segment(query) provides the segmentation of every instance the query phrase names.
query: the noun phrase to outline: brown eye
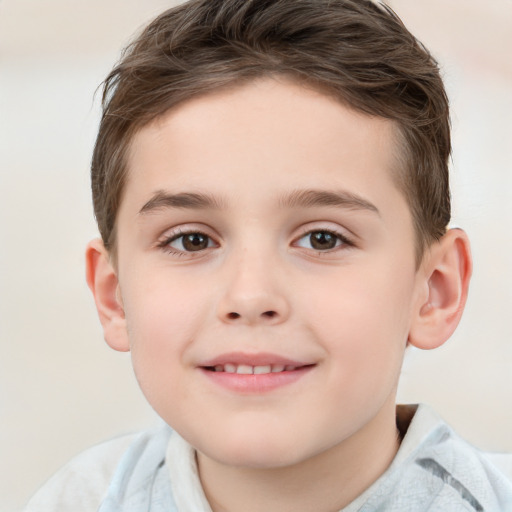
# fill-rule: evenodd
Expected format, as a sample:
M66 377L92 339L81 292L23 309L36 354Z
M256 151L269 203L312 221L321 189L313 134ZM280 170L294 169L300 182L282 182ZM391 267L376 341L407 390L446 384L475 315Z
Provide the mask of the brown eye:
M211 239L207 235L200 233L186 233L178 236L171 241L168 245L174 249L184 252L195 252L203 250L213 246Z
M190 251L196 251L206 249L208 246L208 237L202 234L198 233L188 234L183 236L183 246L185 250Z
M338 238L331 233L323 231L319 231L317 232L313 232L309 235L310 241L311 246L315 249L320 250L327 250L332 249L337 246Z
M352 245L349 240L340 234L325 230L318 230L316 231L311 231L306 233L295 242L297 246L316 251L328 251L343 246L350 246Z

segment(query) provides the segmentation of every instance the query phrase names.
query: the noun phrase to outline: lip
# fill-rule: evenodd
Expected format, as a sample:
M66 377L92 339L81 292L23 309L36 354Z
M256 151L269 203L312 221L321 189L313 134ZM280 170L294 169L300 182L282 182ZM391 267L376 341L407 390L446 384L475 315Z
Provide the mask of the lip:
M256 353L252 354L240 352L232 352L220 355L212 359L200 363L198 366L203 368L210 367L214 367L219 365L232 364L236 364L254 366L278 365L300 367L312 365L314 363L303 361L299 361L280 356L280 355L269 353Z
M237 352L233 353L223 354L199 364L198 368L210 381L221 387L237 394L250 395L264 394L295 383L305 377L316 365L315 363L303 362L269 353L250 354ZM229 364L256 366L266 366L279 365L293 367L293 369L273 373L251 374L243 374L214 371L214 367Z

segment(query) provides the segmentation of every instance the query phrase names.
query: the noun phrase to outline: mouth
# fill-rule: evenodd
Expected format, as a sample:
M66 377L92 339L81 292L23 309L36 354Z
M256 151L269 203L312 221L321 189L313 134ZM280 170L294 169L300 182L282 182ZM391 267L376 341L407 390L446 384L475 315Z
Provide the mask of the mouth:
M259 354L255 355L241 354L226 354L200 365L199 369L213 382L236 393L249 394L259 394L271 391L281 387L289 385L300 380L313 369L317 366L316 363L299 362L271 354Z
M229 363L225 364L220 364L213 366L202 367L207 371L229 373L227 374L260 375L274 373L290 372L306 366L313 366L311 365L287 365L281 364L259 365L255 366L244 364Z

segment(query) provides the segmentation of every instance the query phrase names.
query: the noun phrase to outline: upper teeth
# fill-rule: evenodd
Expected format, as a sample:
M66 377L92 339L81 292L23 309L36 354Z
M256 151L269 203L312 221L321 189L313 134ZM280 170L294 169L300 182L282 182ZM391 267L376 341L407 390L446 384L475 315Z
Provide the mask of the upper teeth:
M255 366L240 364L233 364L229 363L222 365L216 365L213 369L217 372L221 372L243 374L260 374L273 373L285 371L291 371L296 369L296 367L289 365L278 365L280 364L270 365Z

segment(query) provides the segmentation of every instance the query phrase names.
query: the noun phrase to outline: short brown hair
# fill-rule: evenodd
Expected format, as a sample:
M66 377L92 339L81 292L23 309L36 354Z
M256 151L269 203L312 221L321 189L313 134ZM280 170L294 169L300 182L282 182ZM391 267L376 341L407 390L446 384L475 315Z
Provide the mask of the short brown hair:
M450 219L450 202L448 163L451 148L448 101L436 61L387 6L367 0L191 0L161 14L124 51L120 61L104 82L103 113L93 156L91 172L94 209L100 232L107 250L114 250L116 217L126 180L128 148L135 132L180 102L222 87L266 76L285 75L326 92L360 112L393 120L397 126L401 161L397 182L409 204L416 230L418 257L422 256L425 246L442 236Z

